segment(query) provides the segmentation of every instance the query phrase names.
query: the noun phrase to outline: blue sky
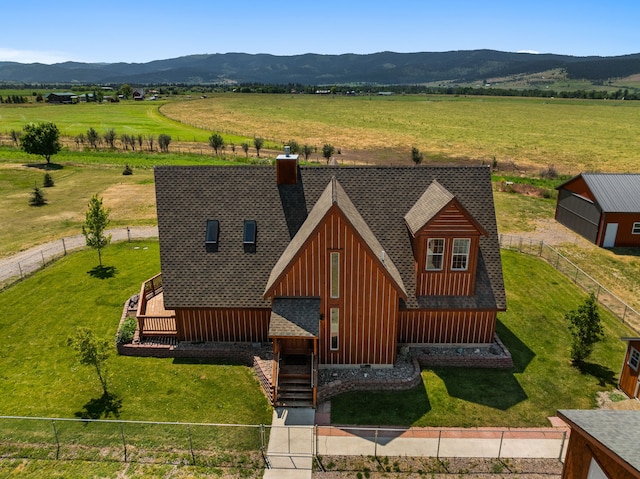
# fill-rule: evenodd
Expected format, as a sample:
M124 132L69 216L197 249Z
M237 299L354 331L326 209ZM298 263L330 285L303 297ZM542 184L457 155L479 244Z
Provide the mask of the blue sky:
M158 0L92 2L72 0L51 6L51 2L43 0L17 0L4 10L0 31L0 61L56 63L66 60L88 62L145 62L194 54L235 52L292 55L308 53L331 54L354 53L363 54L383 51L410 52L491 49L514 52L524 51L585 56L591 55L610 56L640 52L640 1L623 0L610 4L600 1L535 1L397 0L393 2L320 0L316 2L295 1L245 1L193 0L174 1Z

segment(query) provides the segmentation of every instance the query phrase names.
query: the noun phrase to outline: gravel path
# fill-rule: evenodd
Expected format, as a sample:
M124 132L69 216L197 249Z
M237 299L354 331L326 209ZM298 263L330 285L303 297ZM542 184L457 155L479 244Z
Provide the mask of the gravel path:
M5 286L41 268L54 259L62 256L71 251L86 247L85 237L81 234L49 242L29 249L8 257L0 259L0 286ZM140 227L126 227L107 230L105 233L112 236L112 241L127 241L133 239L145 239L159 236L157 226L142 226Z

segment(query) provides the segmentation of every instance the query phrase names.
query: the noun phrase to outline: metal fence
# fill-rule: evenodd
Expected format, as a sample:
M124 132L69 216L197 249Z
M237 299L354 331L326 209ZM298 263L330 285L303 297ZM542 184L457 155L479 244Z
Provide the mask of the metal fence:
M635 331L640 333L640 313L634 309L555 249L542 241L516 236L500 234L500 248L511 250L540 257L564 275L571 279L575 284L588 293L593 293L600 304L604 306L623 322Z
M350 453L344 451L355 451L358 455L378 457L397 457L401 456L447 458L543 458L564 460L568 439L568 430L552 428L526 429L474 428L416 428L404 429L360 427L328 427L317 427L315 453L320 456L343 455Z
M87 246L84 235L75 235L38 246L4 259L0 261L0 288L8 286L31 274L70 252ZM130 241L134 239L140 239L157 236L157 227L125 227L108 230L105 234L112 235L112 241Z
M2 416L0 420L0 457L54 460L110 461L207 466L258 469L265 468L265 455L269 434L269 427L262 425L235 425L106 420L50 418L41 418Z

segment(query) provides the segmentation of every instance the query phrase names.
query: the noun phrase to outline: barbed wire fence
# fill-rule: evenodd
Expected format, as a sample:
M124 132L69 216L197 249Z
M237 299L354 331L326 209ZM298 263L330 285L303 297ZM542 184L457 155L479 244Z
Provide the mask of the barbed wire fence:
M512 235L499 234L500 248L540 257L557 270L570 279L575 284L587 293L593 293L600 304L610 311L615 316L640 335L640 313L625 302L579 267L557 250L543 241Z

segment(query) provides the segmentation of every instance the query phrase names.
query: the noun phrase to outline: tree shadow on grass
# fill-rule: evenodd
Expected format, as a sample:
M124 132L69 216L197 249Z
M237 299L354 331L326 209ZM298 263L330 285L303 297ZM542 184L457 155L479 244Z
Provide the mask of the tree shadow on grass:
M114 277L118 272L116 267L112 266L96 266L87 273L95 278L102 279L106 279Z
M496 326L496 333L510 353L511 353L514 365L514 373L522 373L530 363L536 355L535 353L498 319Z
M93 398L83 406L83 410L75 413L76 417L84 419L94 419L107 418L112 415L115 417L119 417L122 404L122 398L114 394L108 393L103 395L99 398Z
M433 368L434 372L444 383L450 396L469 402L486 406L504 411L527 399L528 396L510 370L501 370L473 368Z
M64 168L64 166L60 164L54 163L30 163L23 165L29 168L33 168L40 169L48 171L51 171L60 170Z
M617 384L615 372L610 369L599 364L583 362L574 366L584 375L590 375L597 379L599 386L603 387L608 386L617 386Z

